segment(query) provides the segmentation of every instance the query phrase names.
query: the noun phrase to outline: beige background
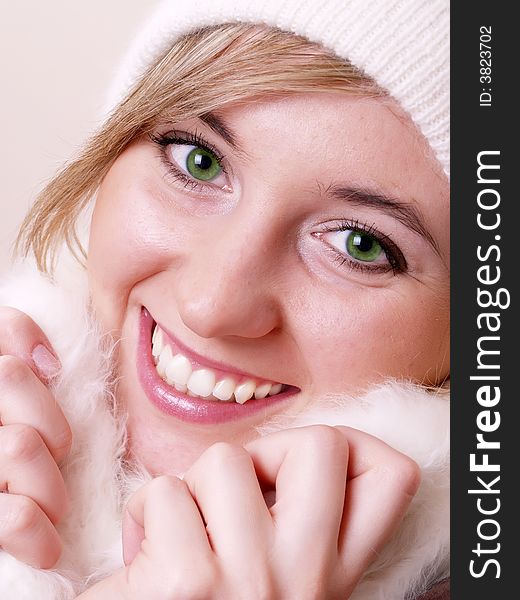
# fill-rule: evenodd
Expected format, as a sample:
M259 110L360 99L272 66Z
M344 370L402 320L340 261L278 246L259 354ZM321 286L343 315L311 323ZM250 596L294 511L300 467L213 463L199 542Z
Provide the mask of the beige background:
M24 214L35 195L63 162L69 158L96 125L108 83L128 42L146 15L159 0L0 0L0 71L1 75L0 126L0 166L1 180L0 203L0 273L8 266L11 245Z

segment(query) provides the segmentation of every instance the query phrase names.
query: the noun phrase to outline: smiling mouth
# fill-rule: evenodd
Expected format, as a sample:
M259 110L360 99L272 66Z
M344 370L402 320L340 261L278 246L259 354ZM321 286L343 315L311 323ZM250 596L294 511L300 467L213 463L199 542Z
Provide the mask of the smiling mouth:
M280 410L301 391L298 387L264 379L238 370L230 366L201 356L176 339L174 335L156 322L146 308L142 306L139 330L139 336L136 366L140 383L149 400L164 413L187 422L210 425L257 417L266 417L275 411Z
M239 375L220 369L212 368L205 359L186 355L164 330L155 323L152 339L152 354L157 372L163 381L172 386L179 392L184 393L192 397L219 402L234 402L242 405L251 400L263 399L269 396L275 396L286 391L287 387L281 383L259 379L252 376Z

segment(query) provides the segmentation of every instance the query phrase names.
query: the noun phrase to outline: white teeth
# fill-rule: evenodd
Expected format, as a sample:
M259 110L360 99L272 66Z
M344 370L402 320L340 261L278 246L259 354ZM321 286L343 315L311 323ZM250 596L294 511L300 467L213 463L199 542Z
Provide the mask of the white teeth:
M168 364L165 372L168 382L173 385L177 384L181 386L186 386L192 374L192 367L190 361L184 356L180 354L176 354Z
M156 327L153 334L152 343L153 343L152 348L152 354L155 359L160 355L164 345L163 342L163 338L162 331L157 327Z
M215 376L214 372L208 369L200 369L193 372L190 377L187 383L188 388L191 392L203 397L207 397L211 395L214 387L215 387Z
M278 394L281 390L282 388L282 384L273 384L269 392L269 396L272 396Z
M158 363L156 367L158 372L161 377L165 377L165 373L167 365L168 365L172 358L172 352L170 346L165 346L163 350L161 351Z
M239 404L243 404L253 396L255 391L256 386L253 381L249 380L237 386L234 392L235 398Z
M226 379L219 381L215 386L213 390L213 396L222 401L229 401L232 397L235 390L236 386L235 382L230 378L226 378Z
M214 401L235 402L243 404L252 398L261 399L278 394L282 389L282 384L266 382L257 385L254 380L248 379L237 385L233 378L225 377L216 382L217 375L212 369L200 368L195 370L190 360L185 356L179 353L174 356L163 332L159 327L155 326L152 338L152 353L158 374L170 385L180 392L193 397L200 397Z
M266 397L270 391L273 384L269 383L265 383L256 387L256 389L254 395L256 399L262 399Z

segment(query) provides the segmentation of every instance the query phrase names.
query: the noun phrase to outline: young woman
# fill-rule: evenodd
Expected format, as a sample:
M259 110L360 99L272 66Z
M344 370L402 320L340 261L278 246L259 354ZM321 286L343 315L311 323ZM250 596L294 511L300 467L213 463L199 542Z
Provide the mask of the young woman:
M83 153L52 181L27 216L18 241L26 254L33 254L39 274L29 265L3 286L0 343L0 477L5 493L0 498L0 590L14 598L269 598L415 598L447 575L447 493L449 338L448 15L445 1L258 2L251 4L228 0L183 3L163 2L133 47L110 96L112 112Z

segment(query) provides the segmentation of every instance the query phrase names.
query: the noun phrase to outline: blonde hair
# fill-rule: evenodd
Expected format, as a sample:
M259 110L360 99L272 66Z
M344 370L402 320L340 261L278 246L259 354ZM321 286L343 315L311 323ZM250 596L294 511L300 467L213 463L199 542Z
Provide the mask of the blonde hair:
M202 116L227 104L247 101L257 97L271 97L295 93L338 92L372 97L386 95L376 83L346 61L337 57L319 45L292 34L264 26L237 24L228 24L202 29L181 38L151 65L126 98L116 108L100 130L90 140L78 158L64 167L44 189L28 213L21 227L16 243L16 252L26 255L32 252L41 271L52 274L59 246L64 243L81 263L87 258L77 233L76 226L78 217L92 198L112 164L131 142L144 134L151 133L158 123L168 120L172 123Z

